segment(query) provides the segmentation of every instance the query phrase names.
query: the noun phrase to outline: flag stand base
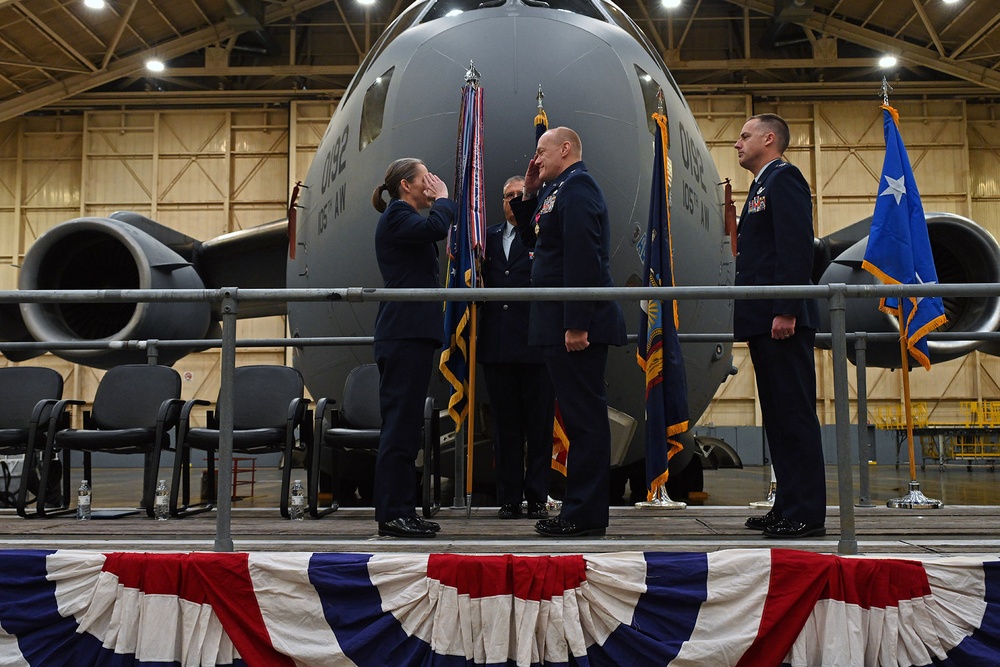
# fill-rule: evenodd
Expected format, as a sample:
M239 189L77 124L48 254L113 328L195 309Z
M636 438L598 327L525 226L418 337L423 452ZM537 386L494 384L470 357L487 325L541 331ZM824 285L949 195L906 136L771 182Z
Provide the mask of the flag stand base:
M681 509L685 509L688 504L670 499L666 490L665 485L661 485L656 489L653 499L649 501L644 501L635 503L635 508L648 509L674 510Z
M750 508L757 509L769 509L773 507L775 499L776 489L776 482L771 480L766 499L758 501L753 501L748 504Z
M942 501L928 498L920 491L920 483L914 480L909 482L909 493L905 496L888 500L886 504L888 508L925 509L940 509L943 505Z

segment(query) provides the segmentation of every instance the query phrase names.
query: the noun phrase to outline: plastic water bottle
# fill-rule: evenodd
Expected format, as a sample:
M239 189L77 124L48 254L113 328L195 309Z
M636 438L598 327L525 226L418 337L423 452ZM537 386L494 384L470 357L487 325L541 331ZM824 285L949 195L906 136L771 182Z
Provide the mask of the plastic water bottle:
M84 479L81 482L78 492L77 512L76 517L81 520L91 520L91 503L92 495L90 486L88 480Z
M155 490L154 505L154 516L156 520L163 521L169 519L169 491L164 479L159 480Z
M306 495L301 480L296 479L293 484L290 491L289 516L291 520L303 520L305 516L306 504Z

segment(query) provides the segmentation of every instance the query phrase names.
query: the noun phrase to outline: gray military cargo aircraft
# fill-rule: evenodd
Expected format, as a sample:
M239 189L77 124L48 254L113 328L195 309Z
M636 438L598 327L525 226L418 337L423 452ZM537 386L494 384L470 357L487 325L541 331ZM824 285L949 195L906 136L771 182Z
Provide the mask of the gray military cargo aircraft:
M499 222L501 185L509 175L523 173L534 148L533 119L540 85L550 122L574 128L583 138L585 162L606 193L612 224L612 270L616 285L642 285L642 259L653 154L651 117L661 88L670 125L671 203L676 283L680 285L731 285L735 264L724 228L721 180L689 106L657 51L629 17L608 0L419 0L403 11L374 44L337 107L304 182L298 217L295 258L289 260L285 220L201 242L131 212L71 220L48 231L28 250L20 276L20 289L281 287L314 288L382 286L372 247L377 213L371 208L370 195L391 160L404 156L422 157L430 170L450 181L454 170L461 87L470 61L476 64L485 93L485 169L489 216ZM202 339L218 336L218 315L207 304L22 304L19 311L0 311L0 339L49 341L80 340ZM941 282L980 282L1000 279L1000 250L992 237L972 221L950 214L928 216ZM372 335L377 303L288 303L288 325L293 337ZM728 343L685 342L684 349L691 422L695 423L733 367ZM372 358L368 347L303 347L293 357L314 396L339 396L348 371ZM816 242L817 281L871 283L871 276L859 270L868 231L867 220ZM631 347L611 350L607 379L610 405L641 422L644 412L644 384ZM682 333L730 333L732 302L687 300L679 304ZM949 299L948 312L952 331L993 331L1000 322L1000 306L996 299ZM57 355L99 368L143 359L141 351L60 351ZM890 332L895 326L870 305L850 302L850 328ZM966 353L975 347L930 343L935 361ZM241 307L240 317L286 313L284 304ZM642 436L633 439L621 462L630 463L644 457ZM630 332L638 330L639 303L623 303ZM883 355L872 349L868 358L892 366L892 344ZM176 350L160 358L170 364L189 351Z

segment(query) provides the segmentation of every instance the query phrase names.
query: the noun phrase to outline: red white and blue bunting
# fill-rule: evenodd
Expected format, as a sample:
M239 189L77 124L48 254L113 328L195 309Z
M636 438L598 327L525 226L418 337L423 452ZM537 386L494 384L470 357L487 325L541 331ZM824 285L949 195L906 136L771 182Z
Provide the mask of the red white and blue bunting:
M807 666L1000 665L1000 561L950 557L924 562L896 559L845 558L787 550L732 550L713 553L632 553L537 557L334 553L184 554L0 551L0 665L42 667L201 665L300 666L512 665Z

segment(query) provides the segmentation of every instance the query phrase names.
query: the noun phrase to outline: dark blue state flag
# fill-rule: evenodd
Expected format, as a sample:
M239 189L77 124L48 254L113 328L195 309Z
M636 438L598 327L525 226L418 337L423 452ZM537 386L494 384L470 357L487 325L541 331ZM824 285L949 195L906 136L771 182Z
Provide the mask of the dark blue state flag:
M645 316L641 317L636 360L645 373L646 391L646 463L647 499L652 500L658 488L667 483L669 459L683 448L675 436L688 430L688 412L686 375L677 332L678 320L676 301L672 300L649 300L644 308ZM653 116L657 124L648 226L646 234L646 255L644 263L647 287L674 286L669 210L667 157L669 142L666 116L658 113Z
M538 112L534 119L535 127L535 139L536 143L547 130L548 128L548 122L547 115L543 108L539 104Z
M934 284L938 281L920 197L905 147L898 128L898 112L890 106L883 106L886 151L868 243L862 267L887 284ZM880 300L880 310L898 316L900 323L901 335L905 337L910 356L928 370L930 366L926 334L947 322L941 297L892 297Z
M485 232L485 215L483 167L483 91L479 86L469 83L463 90L463 94L456 167L456 191L458 214L449 234L448 267L448 289L478 287L478 268L482 255ZM445 329L446 343L440 358L439 369L452 388L448 409L458 431L468 414L468 405L470 366L474 363L472 310L470 301L445 301Z

